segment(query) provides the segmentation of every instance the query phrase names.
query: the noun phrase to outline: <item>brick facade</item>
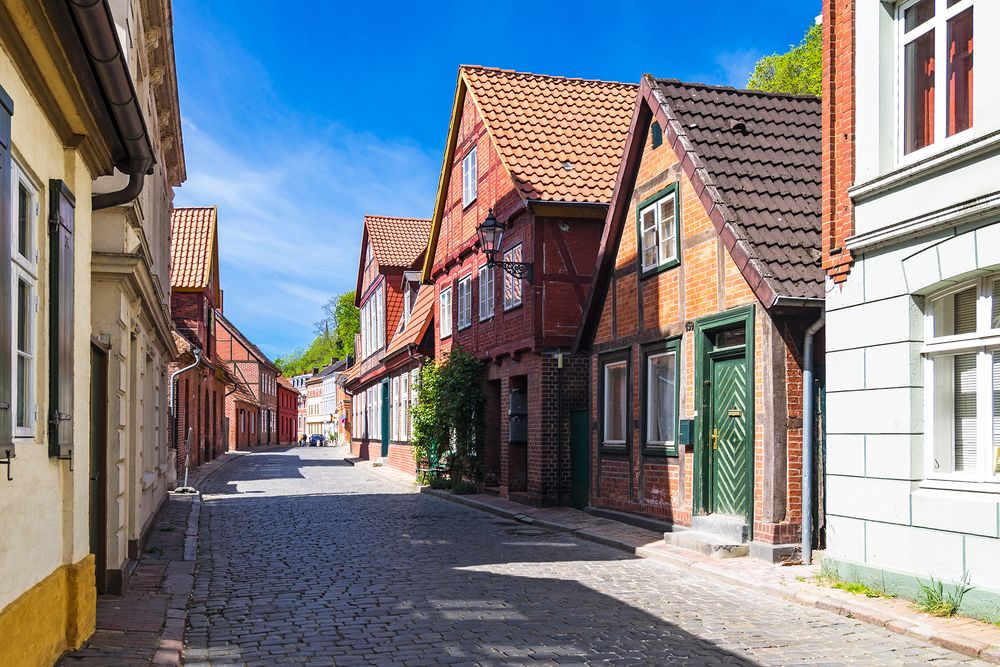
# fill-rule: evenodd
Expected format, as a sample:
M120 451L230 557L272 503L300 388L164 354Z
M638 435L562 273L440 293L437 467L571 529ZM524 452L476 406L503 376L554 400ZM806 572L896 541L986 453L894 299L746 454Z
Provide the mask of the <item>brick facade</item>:
M288 381L280 377L277 388L277 397L278 444L293 444L297 438L298 392L293 388L282 383Z
M691 526L693 514L707 513L696 491L701 480L695 478L696 467L707 485L708 466L695 461L703 450L696 437L693 446L679 446L676 456L644 447L646 353L666 349L667 341L677 341L679 373L678 420L694 420L696 434L705 433L708 409L696 405L695 368L706 360L696 358L696 336L705 336L695 326L723 313L750 313L754 330L745 332L754 352L746 362L752 370L753 417L752 448L752 507L747 518L755 541L779 545L797 540L800 532L802 412L801 399L801 348L804 329L816 316L813 310L794 309L769 311L760 303L722 241L695 187L668 142L652 146L652 134L642 127L635 132L645 138L633 186L618 203L627 207L619 242L606 250L614 257L606 294L594 296L603 304L593 330L589 370L591 441L590 504L596 507L636 514L681 526ZM639 266L637 205L676 186L680 224L679 265L643 275ZM617 450L603 446L603 368L606 361L628 360L627 444ZM654 115L638 115L647 125Z
M440 359L458 345L486 361L486 437L483 458L485 482L503 496L538 505L569 503L569 411L587 407L587 361L568 354L581 321L603 228L604 207L594 206L586 215L576 208L556 217L551 209L532 208L522 199L496 151L472 97L466 95L457 128L457 142L450 166L442 222L431 269L432 285L423 288L436 290L433 333L436 358ZM522 282L522 304L504 309L504 271L494 268L494 314L482 320L479 308L479 269L487 261L479 249L476 230L492 208L497 218L507 225L502 251L521 243L522 261L533 263L533 280ZM511 389L527 391L527 442L510 442L509 402ZM477 153L478 188L476 201L462 207L462 160L474 146ZM472 313L470 326L459 330L457 315L457 281L471 275ZM440 292L452 288L453 334L441 338ZM555 354L565 352L561 381ZM557 438L562 420L562 439Z
M278 421L278 370L270 360L243 335L235 325L223 316L221 312L217 312L216 336L218 349L217 356L239 385L239 391L229 394L226 399L228 405L227 412L239 414L234 402L243 401L246 405L242 408L252 411L250 418L252 429L248 428L249 446L265 446L279 444ZM230 434L234 433L231 423Z
M822 208L823 230L823 267L835 282L840 283L846 280L853 261L850 252L845 246L845 240L854 232L854 216L853 205L846 191L854 183L855 171L855 0L826 0L823 4L823 137L822 157L823 165L823 197Z

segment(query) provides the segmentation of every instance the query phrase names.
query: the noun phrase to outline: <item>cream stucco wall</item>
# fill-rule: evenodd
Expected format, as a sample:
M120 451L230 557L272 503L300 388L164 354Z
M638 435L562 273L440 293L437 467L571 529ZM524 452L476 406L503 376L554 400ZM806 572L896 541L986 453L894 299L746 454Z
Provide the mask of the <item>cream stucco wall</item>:
M15 103L12 124L13 157L39 187L41 210L36 229L39 246L39 284L40 307L36 323L37 375L35 394L38 415L35 438L16 440L17 454L11 469L12 481L0 476L0 572L0 610L62 566L70 565L84 559L89 552L88 484L90 389L89 384L91 219L89 205L93 176L75 150L65 148L6 51L0 45L0 81ZM76 381L74 388L74 464L48 457L46 416L48 412L48 276L48 180L63 179L76 197L74 299L75 321L74 364Z

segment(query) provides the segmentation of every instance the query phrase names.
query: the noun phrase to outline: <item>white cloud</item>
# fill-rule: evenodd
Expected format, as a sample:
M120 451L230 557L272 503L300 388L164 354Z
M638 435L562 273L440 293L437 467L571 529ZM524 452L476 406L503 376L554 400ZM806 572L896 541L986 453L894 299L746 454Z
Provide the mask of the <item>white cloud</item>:
M723 84L741 88L745 88L756 63L762 55L759 51L753 50L737 50L739 51L722 52L714 60L723 74Z
M175 205L218 205L222 286L225 292L225 313L261 347L276 356L311 341L313 322L320 318L320 307L330 297L355 286L363 214L370 213L424 216L431 214L439 161L412 143L390 141L332 126L317 134L296 132L292 124L250 134L245 141L225 142L202 119L183 123L188 180L177 193ZM188 110L198 102L188 99Z

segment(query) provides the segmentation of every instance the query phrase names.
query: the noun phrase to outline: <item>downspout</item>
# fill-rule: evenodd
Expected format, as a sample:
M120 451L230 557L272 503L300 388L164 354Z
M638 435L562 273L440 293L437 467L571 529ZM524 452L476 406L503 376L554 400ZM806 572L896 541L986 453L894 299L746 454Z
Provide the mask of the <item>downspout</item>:
M804 359L803 380L803 454L802 463L803 467L802 502L802 525L801 560L804 565L810 565L812 560L813 518L814 454L815 404L814 387L814 335L825 326L825 312L805 331L803 355Z
M92 198L92 210L99 210L125 204L134 200L143 188L145 175L151 174L156 161L149 135L129 68L119 39L115 22L107 0L66 0L92 70L103 94L105 103L125 152L123 156L116 156L115 168L129 176L129 183L122 189L114 192L94 194Z
M195 359L193 363L186 367L174 371L171 375L168 390L169 391L168 402L171 412L171 420L172 421L175 440L177 435L177 418L175 402L175 391L174 387L178 376L187 371L195 368L200 364L202 357L202 353L200 348L194 347L193 352ZM185 439L185 463L184 484L176 491L180 492L189 493L195 492L188 485L189 464L190 456L190 432Z

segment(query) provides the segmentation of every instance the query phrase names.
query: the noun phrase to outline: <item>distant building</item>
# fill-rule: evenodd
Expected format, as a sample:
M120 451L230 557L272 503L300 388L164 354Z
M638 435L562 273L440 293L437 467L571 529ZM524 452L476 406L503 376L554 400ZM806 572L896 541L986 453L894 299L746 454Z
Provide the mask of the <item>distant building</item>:
M278 413L278 444L292 444L297 438L298 400L300 394L294 387L289 379L279 374L278 381L277 409Z
M218 328L217 333L219 358L228 364L230 373L241 387L244 397L253 401L252 414L248 414L250 446L262 446L278 444L277 415L277 378L281 371L240 330L219 311L217 315ZM237 431L235 393L227 399L226 409L230 422L230 449L235 448Z

